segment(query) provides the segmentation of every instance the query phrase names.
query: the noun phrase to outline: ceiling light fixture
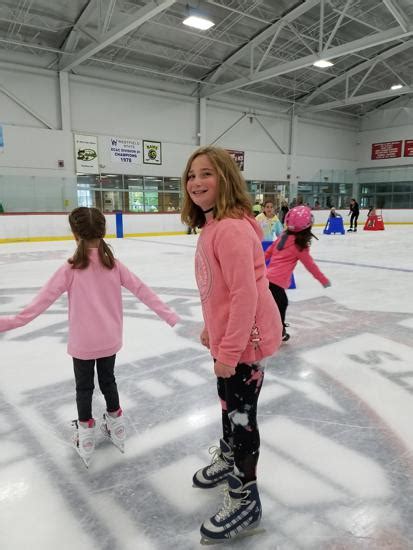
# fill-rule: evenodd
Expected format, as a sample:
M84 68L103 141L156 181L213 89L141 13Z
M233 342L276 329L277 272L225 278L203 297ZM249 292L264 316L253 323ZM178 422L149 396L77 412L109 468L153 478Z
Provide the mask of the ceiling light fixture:
M313 66L320 68L328 68L334 65L331 61L326 60L322 59L319 59L313 63Z
M401 84L394 84L396 85L392 85L390 89L393 90L397 90L403 88L403 85Z
M183 24L200 30L206 30L214 26L214 22L213 22L205 17L204 17L197 15L190 15L190 16L186 18L183 22Z

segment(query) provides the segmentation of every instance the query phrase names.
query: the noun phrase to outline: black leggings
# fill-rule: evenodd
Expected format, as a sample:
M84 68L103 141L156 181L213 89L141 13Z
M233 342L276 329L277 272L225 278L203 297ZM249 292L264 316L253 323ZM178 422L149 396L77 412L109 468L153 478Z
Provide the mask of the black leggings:
M251 366L241 363L237 365L236 374L228 378L217 378L217 384L218 394L221 401L222 413L223 439L233 447L235 464L240 473L244 483L251 481L256 479L256 468L259 456L260 438L257 423L257 404L264 377L264 371L256 365Z
M279 310L283 326L285 329L285 320L286 312L288 305L288 298L285 289L281 287L270 282L269 285L270 290L277 305Z
M116 355L90 360L85 360L73 358L74 371L76 386L76 399L79 421L87 421L92 418L92 397L94 389L94 367L96 363L99 386L105 399L108 412L116 411L120 408L117 386L114 374L114 370Z
M353 221L354 223L354 228L357 229L357 222L359 215L360 214L351 213L350 220L350 228L353 228Z

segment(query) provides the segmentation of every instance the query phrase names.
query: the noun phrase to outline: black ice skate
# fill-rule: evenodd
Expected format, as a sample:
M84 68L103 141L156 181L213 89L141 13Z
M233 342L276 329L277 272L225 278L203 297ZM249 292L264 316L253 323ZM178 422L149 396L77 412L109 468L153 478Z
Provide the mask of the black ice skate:
M234 468L234 458L232 448L222 438L220 441L220 447L210 447L209 452L212 456L211 464L197 471L193 477L193 486L205 489L214 487L226 481L229 474L233 472Z
M256 481L252 481L243 485L242 480L233 474L228 475L228 485L224 489L224 500L222 508L212 517L204 522L200 528L202 545L216 544L230 541L237 537L242 537L258 533L257 528L261 520L262 510Z

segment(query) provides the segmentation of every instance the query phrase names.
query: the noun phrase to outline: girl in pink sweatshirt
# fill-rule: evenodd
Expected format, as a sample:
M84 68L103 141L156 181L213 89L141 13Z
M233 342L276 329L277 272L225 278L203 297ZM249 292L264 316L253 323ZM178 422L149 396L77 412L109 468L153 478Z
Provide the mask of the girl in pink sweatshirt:
M279 313L269 291L261 242L263 233L254 218L245 182L235 162L225 150L213 147L203 147L194 152L189 159L183 176L184 198L182 220L187 226L203 228L198 240L195 261L196 277L202 304L204 328L200 336L202 344L209 348L213 359L219 397L221 402L223 436L218 447L214 447L212 463L196 472L193 477L193 485L206 490L221 483L228 483L231 507L227 508L225 499L223 508L201 526L202 537L208 541L223 542L258 524L261 517L261 505L257 488L256 473L260 442L257 424L257 403L264 376L263 360L276 352L280 344L282 327Z
M78 207L69 214L69 223L78 246L73 256L55 272L31 303L15 316L0 317L0 332L20 327L27 324L53 304L66 291L68 295L68 315L69 319L68 352L73 358L78 416L74 424L75 429L73 439L76 449L88 468L95 446L95 421L92 415L92 398L94 387L94 369L96 364L99 385L106 402L107 411L103 417L102 430L123 453L124 447L125 429L114 372L116 354L122 346L122 336L123 314L121 288L125 287L172 327L180 319L157 295L119 261L115 259L111 250L104 240L106 229L105 216L96 208Z
M310 254L310 246L313 235L311 231L313 218L310 208L300 205L292 209L287 213L284 223L287 229L265 252L265 259L268 264L267 271L267 276L270 282L270 290L279 309L283 325L283 341L287 341L290 337L286 330L285 316L288 305L288 298L285 290L289 287L293 271L298 261L301 261L308 271L325 287L331 286L330 282L319 269Z

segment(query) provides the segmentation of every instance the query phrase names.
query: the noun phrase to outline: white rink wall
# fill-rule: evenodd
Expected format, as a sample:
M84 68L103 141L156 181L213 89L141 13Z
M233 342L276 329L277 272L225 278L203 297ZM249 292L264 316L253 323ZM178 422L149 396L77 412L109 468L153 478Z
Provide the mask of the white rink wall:
M6 214L0 215L0 243L22 240L50 240L72 238L71 230L69 226L67 213L44 213L40 214ZM149 234L167 234L181 232L185 232L186 228L181 222L179 214L158 213L152 214L123 214L123 227L124 235ZM116 221L115 214L105 214L107 222L107 235L113 237L116 233Z
M72 237L68 221L68 213L40 213L38 214L6 214L0 215L0 243L4 243L22 240L26 241L67 239ZM185 232L186 228L182 224L178 213L156 213L152 214L123 214L123 230L125 236L160 234L167 234ZM413 209L400 209L396 210L382 210L384 224L413 224ZM329 214L329 210L313 211L315 221L315 225L324 226ZM114 236L116 232L116 223L115 214L106 214L108 236ZM360 226L365 222L367 215L367 210L362 210L359 219ZM346 225L348 222L348 210L337 210L342 216Z

